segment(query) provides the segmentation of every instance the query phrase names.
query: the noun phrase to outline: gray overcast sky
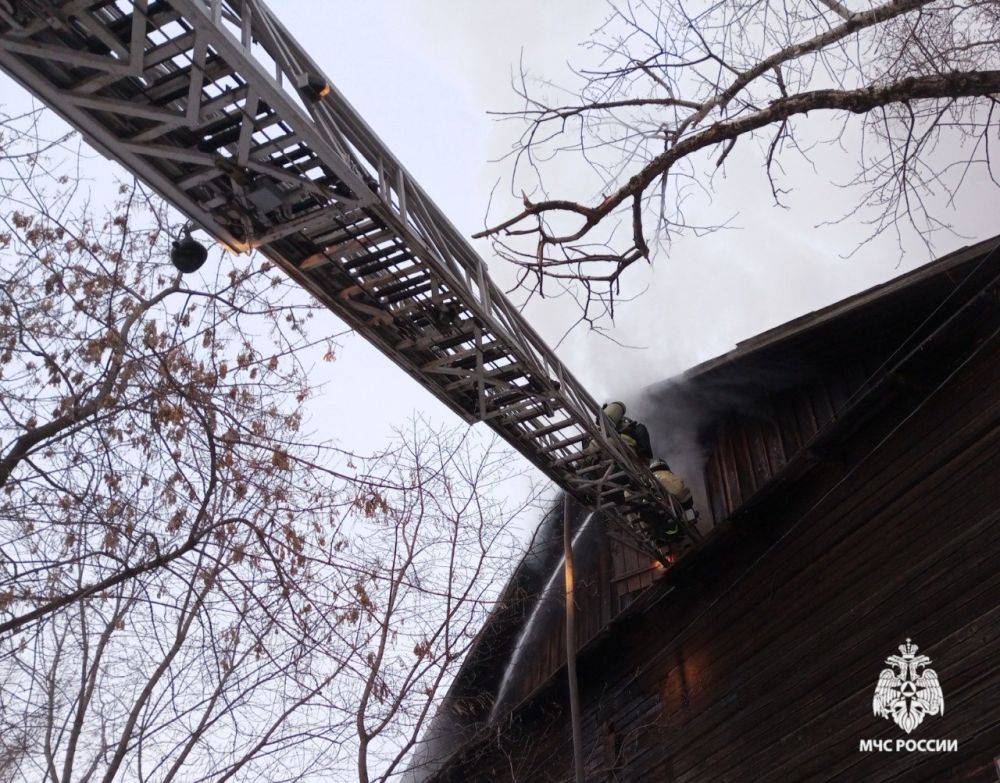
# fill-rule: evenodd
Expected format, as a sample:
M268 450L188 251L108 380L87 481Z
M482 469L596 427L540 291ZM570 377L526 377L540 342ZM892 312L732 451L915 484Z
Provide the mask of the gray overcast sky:
M607 10L603 1L367 0L361 4L326 0L273 0L269 3L441 207L467 236L481 227L490 191L504 167L487 164L508 146L515 129L487 118L488 110L513 107L509 70L521 55L534 72L558 77ZM715 205L721 215L739 212L739 230L678 242L643 280L651 286L641 303L621 311L616 337L645 349L625 350L581 330L564 343L559 354L598 398L629 393L729 349L735 342L892 277L929 260L926 250L915 244L902 260L891 240L877 243L844 260L861 228L855 223L821 230L813 227L851 202L828 183L844 172L836 155L821 159L819 171L791 169L790 180L796 186L789 211L774 208L760 170L733 154ZM316 367L326 389L317 403L317 427L349 448L364 451L379 447L392 427L416 409L439 421L456 421L439 403L358 337L344 338L338 362ZM975 187L950 216L968 239L944 238L936 249L939 254L995 232L995 193L977 199ZM567 324L568 312L560 303L544 302L531 306L529 317L543 335L554 343ZM111 186L112 170L95 157L88 172L98 193ZM29 98L4 77L0 89L8 111L26 105ZM493 276L505 279L505 270L494 261ZM339 325L331 315L328 329L339 332Z

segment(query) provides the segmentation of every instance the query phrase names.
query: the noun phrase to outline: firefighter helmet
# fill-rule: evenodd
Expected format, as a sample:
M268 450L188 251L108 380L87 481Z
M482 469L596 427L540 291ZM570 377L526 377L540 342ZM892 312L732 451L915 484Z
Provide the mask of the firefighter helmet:
M616 429L620 428L625 418L626 408L625 404L619 401L615 401L606 403L601 407L604 414L615 427Z

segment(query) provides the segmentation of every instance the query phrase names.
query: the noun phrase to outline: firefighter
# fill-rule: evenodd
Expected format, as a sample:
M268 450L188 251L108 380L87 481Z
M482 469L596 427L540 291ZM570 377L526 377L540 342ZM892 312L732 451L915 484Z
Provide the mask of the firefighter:
M625 404L619 401L605 403L602 407L602 412L619 436L626 448L637 460L645 462L650 458L651 450L650 440L647 428L642 424L630 419L625 416L626 409ZM621 502L627 499L630 494L625 488L628 484L628 477L622 474L612 482L623 487L621 492L607 497L613 502Z
M665 460L656 458L649 461L650 470L661 485L677 502L682 516L693 522L696 518L693 508L693 496L681 477L671 471ZM645 516L642 521L654 542L661 547L667 546L678 538L682 532L677 519L673 515Z
M684 511L693 510L693 498L690 490L681 477L672 472L667 462L661 458L651 459L649 466L650 470L661 485L671 496L675 498Z
M625 404L619 401L605 403L602 407L602 411L614 427L620 438L632 451L637 456L644 461L652 458L651 442L646 426L627 417Z

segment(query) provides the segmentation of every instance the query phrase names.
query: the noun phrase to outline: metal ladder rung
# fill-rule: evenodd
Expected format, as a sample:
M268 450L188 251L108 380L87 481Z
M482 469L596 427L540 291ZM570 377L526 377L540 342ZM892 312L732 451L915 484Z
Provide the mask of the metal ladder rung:
M426 350L434 350L445 351L452 350L467 343L474 338L474 327L460 332L449 334L442 338L434 340L432 345L426 347Z
M301 145L298 149L283 151L272 156L267 161L272 165L277 165L281 168L292 173L297 173L301 170L309 170L315 165L323 166L314 152L307 147Z
M474 337L477 325L475 318L470 318L447 330L442 330L441 337L429 337L418 340L414 346L417 350L427 350L431 349L448 350L468 341Z
M164 105L181 98L186 98L189 89L192 66L188 66L165 75L151 85L146 91L146 96L149 100L158 105ZM206 60L204 71L204 82L206 86L226 76L232 75L232 69L225 61L211 54Z
M370 219L365 218L356 223L344 226L339 226L333 230L329 230L309 236L311 240L319 246L326 248L342 244L353 239L360 239L373 230L384 230L380 223Z
M533 392L527 387L515 387L508 390L501 390L489 395L490 403L497 409L504 407L514 401L526 398L534 398Z
M624 472L620 470L614 470L609 474L605 475L609 464L606 461L589 464L576 469L576 473L581 480L589 483L595 487L602 484L612 485L621 479L628 479L628 475ZM589 474L595 474L592 478Z
M480 354L482 354L484 363L488 361L496 361L486 359L487 355L492 355L499 349L503 349L503 345L499 341L491 340L490 341L442 356L426 364L424 369L431 369L445 367L452 367L467 368L475 365L478 361ZM498 357L505 355L506 351L502 350Z
M575 423L573 419L567 418L560 421L533 431L527 434L532 437L540 437L551 434L567 427Z
M469 318L450 326L444 327L435 327L436 334L415 338L407 338L396 343L396 349L402 351L426 351L434 349L445 350L469 341L474 336L477 323L475 318Z
M481 354L483 364L494 362L507 355L507 351L506 347L497 342L486 344L475 350L472 354L459 359L456 361L449 361L448 365L452 367L463 369L470 369L478 363Z
M288 155L294 154L300 148L306 147L295 133L289 133L280 137L263 142L250 148L249 154L251 158L260 159L266 157L273 163L283 159Z
M567 466L579 460L586 459L594 456L595 452L586 448L571 455L554 460L552 464L555 466Z
M526 377L529 371L520 364L513 364L500 369L487 372L482 375L488 381L498 381L507 382L519 377ZM479 380L474 377L468 377L456 381L447 385L445 389L449 391L461 391L475 388Z
M368 253L383 249L378 246L393 238L387 228L374 233L350 238L338 244L330 244L325 246L323 252L327 254L339 257L355 257L357 253ZM394 240L390 247L398 247Z
M146 13L147 24L153 29L157 29L179 18L179 14L170 6L161 0L153 0L148 6ZM123 14L121 17L107 24L108 29L121 37L131 30L133 14Z
M413 257L404 251L396 255L388 257L383 261L360 267L355 267L355 273L356 277L361 278L367 277L382 271L396 267L404 263L414 261ZM391 248L388 250L393 250L397 248ZM411 268L417 268L413 266Z
M408 321L408 325L415 328L421 324L426 323L431 321L428 310L434 303L432 300L426 299L424 300L416 300L398 308L392 311L392 316L398 321Z
M207 137L212 137L227 129L239 129L243 121L243 116L241 112L233 112L231 113L226 113L221 116L202 125L195 129L200 136Z
M195 37L194 31L189 31L172 38L147 50L143 56L144 76L154 68L160 66L177 55L191 50ZM89 83L95 77L91 77L76 85L72 89L78 89ZM154 25L151 29L157 29Z
M429 275L418 267L414 267L404 271L403 274L417 273L411 276L375 290L375 295L381 298L391 296L422 284L430 279Z
M362 250L359 254L351 256L351 260L357 262L353 266L349 263L341 263L336 254L336 248L331 247L318 251L299 263L299 269L308 270L320 269L331 265L351 271L357 270L353 273L359 279L393 267L413 259L407 253L403 252L390 258L386 258L384 262L373 264L367 267L361 268L369 259L384 257L387 253L403 249L395 245L368 254Z
M522 413L500 418L501 422L509 425L523 423L544 416L549 415L549 410L544 406L538 406L529 408L525 406L525 408Z
M417 271L420 267L411 263L408 267L402 265L413 260L409 256L401 255L388 258L380 264L373 264L354 273L354 278L360 281L369 280L370 283L375 285L386 282L389 277L394 280L398 280L400 275L407 275ZM379 273L389 271L389 275L380 275Z
M385 298L388 305L396 304L407 299L410 299L428 292L432 289L432 284L429 283L410 290Z
M413 318L415 323L419 321L423 326L432 325L441 328L447 328L449 324L467 321L476 317L471 310L466 309L462 302L447 288L439 285L432 298L424 301L414 307Z
M213 153L219 149L235 142L239 140L242 128L242 120L225 129L208 135L197 143L196 147L199 151Z
M547 452L551 453L565 448L588 439L589 435L585 433L583 433L554 443L550 445L543 444L543 449Z
M344 263L344 267L351 271L362 268L367 264L379 261L396 252L403 252L410 257L405 247L401 243L382 248L378 248L369 253L353 256ZM368 272L358 271L360 275L369 274Z
M247 94L248 86L242 86L228 89L218 96L202 104L202 114L205 120L191 129L185 125L180 126L168 123L155 125L132 135L128 141L139 144L152 141L163 136L171 137L182 134L197 135L215 123L220 122L239 114L239 109L226 112ZM221 176L222 172L217 173Z

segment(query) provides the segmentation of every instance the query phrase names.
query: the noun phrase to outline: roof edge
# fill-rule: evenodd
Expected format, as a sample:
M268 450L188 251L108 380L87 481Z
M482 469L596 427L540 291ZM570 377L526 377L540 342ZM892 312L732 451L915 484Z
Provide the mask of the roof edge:
M646 388L654 388L674 380L691 380L776 345L789 338L803 333L911 285L945 274L955 268L1000 247L1000 234L971 245L966 245L903 274L822 308L805 314L753 336L740 341L729 351L700 363L665 381L659 381Z

